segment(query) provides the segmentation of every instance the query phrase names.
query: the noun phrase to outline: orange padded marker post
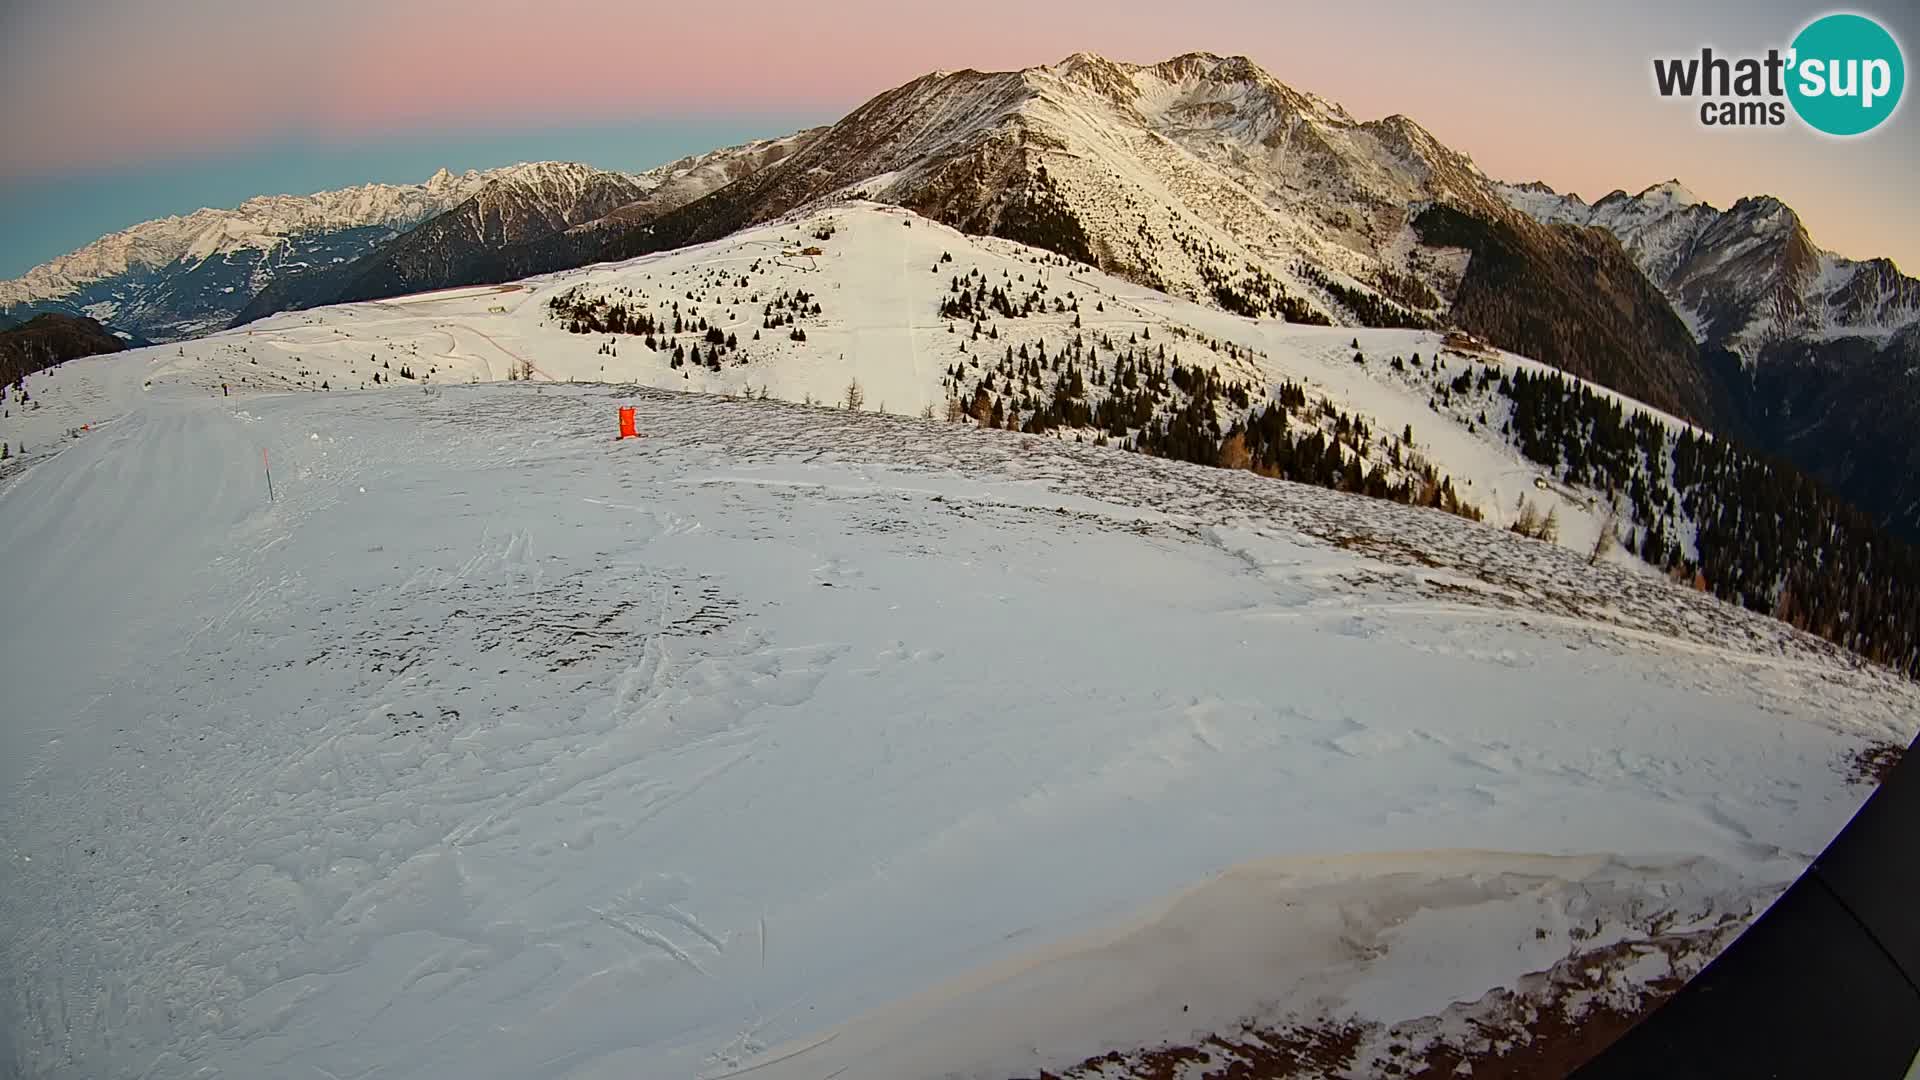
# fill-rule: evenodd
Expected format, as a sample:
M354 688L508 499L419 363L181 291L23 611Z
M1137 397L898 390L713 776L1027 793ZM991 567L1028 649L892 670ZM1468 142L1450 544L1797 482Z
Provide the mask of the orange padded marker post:
M634 407L619 407L619 439L632 438L638 437L636 422L636 411Z

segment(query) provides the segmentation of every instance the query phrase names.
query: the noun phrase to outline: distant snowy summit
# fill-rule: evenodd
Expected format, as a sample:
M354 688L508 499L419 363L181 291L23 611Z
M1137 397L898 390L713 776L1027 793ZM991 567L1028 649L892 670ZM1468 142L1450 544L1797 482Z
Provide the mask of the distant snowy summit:
M1744 197L1724 211L1708 204L1674 179L1632 195L1617 189L1590 205L1574 194L1561 194L1538 182L1501 187L1513 206L1546 223L1602 227L1613 233L1646 274L1671 299L1702 341L1728 348L1751 363L1769 343L1804 335L1831 336L1851 334L1884 339L1920 322L1920 282L1901 274L1889 259L1852 260L1818 248L1793 208L1770 196Z

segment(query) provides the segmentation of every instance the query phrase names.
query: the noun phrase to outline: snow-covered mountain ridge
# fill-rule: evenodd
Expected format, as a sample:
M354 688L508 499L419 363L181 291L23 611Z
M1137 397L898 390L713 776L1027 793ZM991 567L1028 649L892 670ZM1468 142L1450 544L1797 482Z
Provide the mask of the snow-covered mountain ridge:
M1409 205L1438 198L1494 215L1510 213L1469 159L1448 149L1405 116L1360 123L1332 102L1288 88L1244 58L1195 53L1152 65L1121 64L1084 52L1052 65L1018 71L933 73L875 97L783 162L729 192L724 224L770 220L812 201L853 192L911 208L964 229L1035 242L1188 298L1232 304L1257 313L1280 310L1282 295L1295 296L1294 313L1353 320L1333 292L1295 267L1301 260L1366 296L1384 269L1403 274ZM1426 295L1419 307L1436 311L1441 301Z

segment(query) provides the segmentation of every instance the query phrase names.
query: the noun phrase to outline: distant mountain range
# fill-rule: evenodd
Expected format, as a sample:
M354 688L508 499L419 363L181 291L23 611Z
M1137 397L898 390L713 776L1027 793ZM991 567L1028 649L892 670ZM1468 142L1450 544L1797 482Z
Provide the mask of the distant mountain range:
M259 196L229 210L212 209L146 222L109 235L0 286L0 314L17 319L44 311L86 316L164 342L224 328L255 294L274 281L357 259L406 230L457 205L509 170L454 175L443 170L424 183L407 185L374 184L305 196Z
M456 174L443 170L419 185L373 184L304 196L259 196L230 209L207 209L143 223L107 236L0 285L0 317L18 322L44 311L91 318L143 338L163 342L209 333L273 311L348 298L385 296L462 281L471 257L581 224L631 205L643 209L678 205L729 181L734 163L776 157L786 140L765 141L676 161L640 174L626 174L574 163L544 162Z
M1123 64L1083 52L1056 64L1012 72L936 72L879 95L829 127L719 151L631 175L553 162L301 197L273 197L133 227L0 286L0 317L62 309L164 341L294 308L522 277L708 241L849 194L897 204L969 232L1022 240L1155 288L1245 315L1359 326L1457 326L1797 463L1896 530L1920 537L1920 462L1898 437L1920 421L1920 285L1885 260L1851 261L1819 250L1791 209L1771 198L1751 198L1719 211L1672 183L1587 203L1536 184L1501 184L1404 115L1361 122L1336 104L1286 86L1245 58L1193 53L1153 65Z
M628 175L575 164L549 163L518 166L510 175L498 176L443 213L394 238L366 257L308 274L281 278L260 289L234 316L235 323L245 323L278 311L380 298L481 281L504 280L495 266L500 255L526 245L576 235L583 250L592 248L594 237L680 206L782 158L808 137L805 132L775 140L762 140L675 161L643 173Z

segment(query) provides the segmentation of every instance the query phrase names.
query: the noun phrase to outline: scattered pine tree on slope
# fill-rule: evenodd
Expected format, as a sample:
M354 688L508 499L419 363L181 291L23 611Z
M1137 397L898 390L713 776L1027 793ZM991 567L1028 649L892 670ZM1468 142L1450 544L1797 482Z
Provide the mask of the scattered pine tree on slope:
M1366 420L1313 399L1294 383L1281 384L1268 402L1258 402L1251 383L1224 376L1217 367L1183 362L1178 349L1148 340L1150 328L1123 341L1074 329L1062 344L1049 344L1045 334L1032 341L1008 342L996 353L985 349L948 369L944 380L953 415L967 415L981 425L1036 434L1067 433L1143 453L1210 466L1247 469L1263 475L1429 507L1480 520L1481 512L1458 495L1450 479L1422 459L1405 438L1376 433ZM955 278L943 311L951 317L983 317L980 296L994 296L970 274ZM1228 358L1245 358L1237 345L1203 340L1198 344ZM1189 331L1173 328L1175 339L1192 343ZM973 323L971 340L981 340L980 322ZM1024 300L1011 317L1022 318ZM963 307L958 296L973 296Z

